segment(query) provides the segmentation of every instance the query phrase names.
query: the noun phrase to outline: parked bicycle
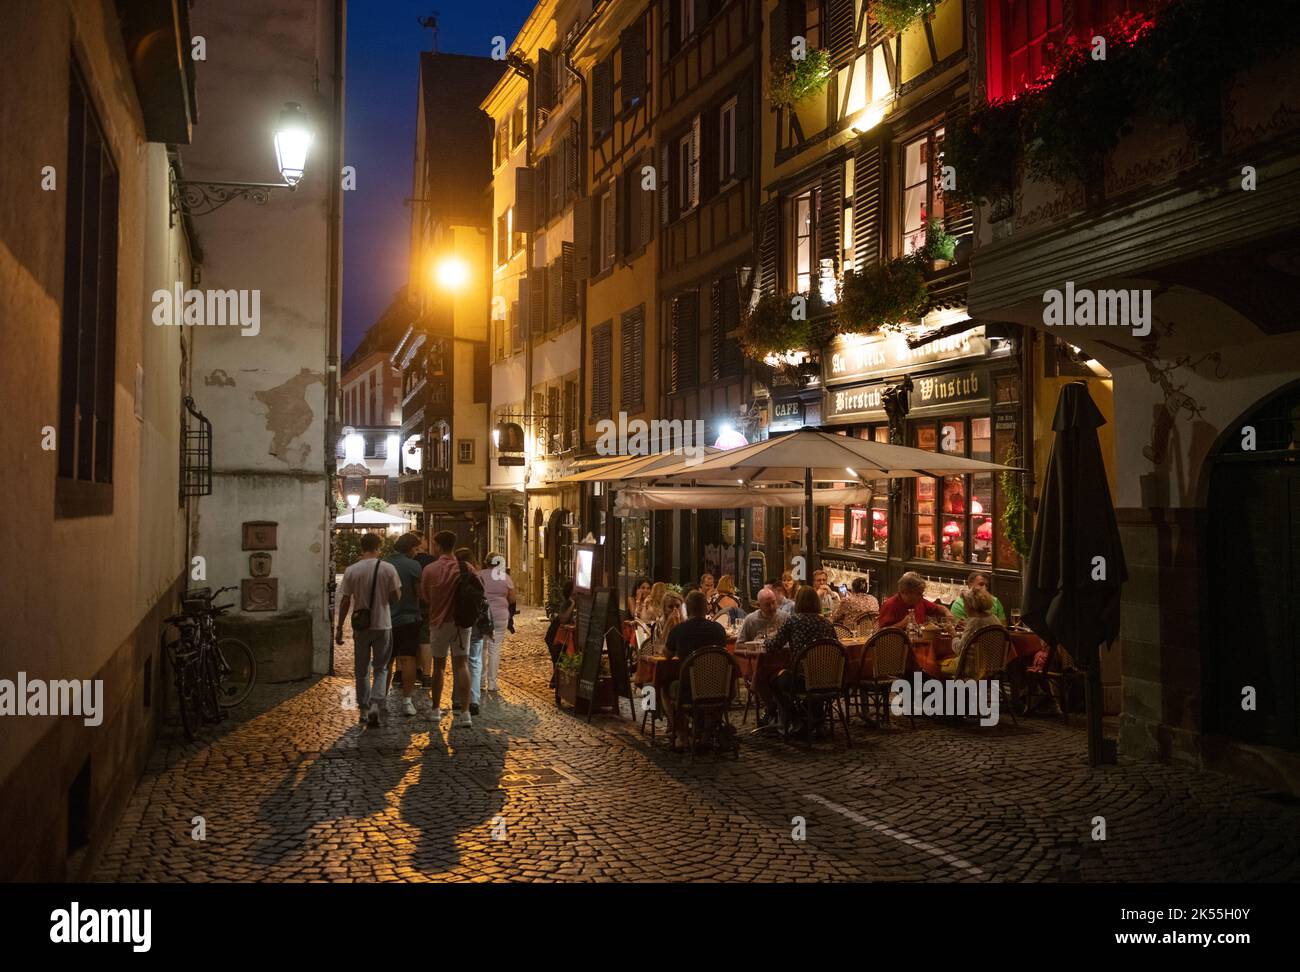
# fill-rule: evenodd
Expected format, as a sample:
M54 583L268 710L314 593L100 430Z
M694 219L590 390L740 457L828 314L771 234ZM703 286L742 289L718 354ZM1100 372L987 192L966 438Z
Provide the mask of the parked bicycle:
M182 726L188 738L192 738L201 721L214 722L222 718L223 710L235 707L246 699L253 687L256 677L256 659L251 649L245 642L233 637L218 637L216 622L233 604L214 604L215 598L237 588L223 587L214 592L206 588L193 589L182 594L182 613L166 617L164 622L175 627L178 633L174 638L165 641L165 648L174 673Z

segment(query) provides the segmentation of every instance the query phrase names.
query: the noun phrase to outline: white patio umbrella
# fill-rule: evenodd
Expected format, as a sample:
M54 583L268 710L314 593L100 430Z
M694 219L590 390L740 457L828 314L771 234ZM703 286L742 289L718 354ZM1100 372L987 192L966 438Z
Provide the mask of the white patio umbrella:
M662 452L643 456L624 456L608 457L607 461L587 469L550 480L554 484L561 484L598 481L614 482L657 478L657 470L677 466L684 458L681 453ZM720 454L722 450L711 447L701 447L703 457Z
M696 461L686 461L657 470L654 481L728 482L742 484L801 481L804 485L804 548L808 553L810 566L815 567L817 557L811 541L814 496L813 481L850 482L889 478L941 477L979 473L1019 471L1016 467L808 429L772 437L752 445L730 450Z
M410 517L398 516L363 507L357 507L345 513L336 515L335 526L339 527L396 526L403 525L410 526Z

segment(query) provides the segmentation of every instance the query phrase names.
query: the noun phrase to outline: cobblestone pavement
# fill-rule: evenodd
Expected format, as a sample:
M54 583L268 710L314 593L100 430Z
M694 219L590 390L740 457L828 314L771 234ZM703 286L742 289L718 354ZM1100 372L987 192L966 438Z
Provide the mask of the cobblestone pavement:
M393 701L380 729L365 729L341 702L351 681L351 646L339 649L337 676L258 688L237 714L192 743L167 728L95 875L102 881L966 881L1122 881L1294 880L1300 877L1300 807L1226 777L1145 763L1089 770L1082 729L1043 718L979 729L917 721L917 728L857 729L852 750L821 741L810 751L762 737L745 738L738 761L683 757L647 744L627 718L598 717L590 724L554 707L540 612L528 610L504 648L501 701L487 703L472 728L451 728L449 714L431 731L427 695L416 718L402 716ZM1090 839L1095 816L1105 817L1106 841ZM792 817L806 820L806 840L792 839ZM193 817L203 816L207 839L192 839Z

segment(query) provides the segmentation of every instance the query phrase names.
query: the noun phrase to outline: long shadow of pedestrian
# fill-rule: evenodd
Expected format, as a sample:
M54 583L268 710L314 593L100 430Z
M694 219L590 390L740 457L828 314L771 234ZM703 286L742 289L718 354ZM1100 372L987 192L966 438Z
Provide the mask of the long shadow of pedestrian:
M411 864L428 875L456 870L465 855L489 851L495 830L506 804L507 792L500 786L513 742L532 739L540 723L535 711L527 705L500 701L486 702L471 728L444 728L444 737L436 734L420 756L418 778L405 787L400 800L400 818L419 833Z

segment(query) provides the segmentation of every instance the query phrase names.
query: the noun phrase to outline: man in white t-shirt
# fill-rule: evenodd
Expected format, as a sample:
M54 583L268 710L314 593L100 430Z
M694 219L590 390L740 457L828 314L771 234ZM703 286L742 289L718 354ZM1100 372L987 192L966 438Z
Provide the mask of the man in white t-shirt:
M402 583L394 566L380 559L381 538L376 534L366 533L361 540L362 557L346 569L338 592L340 598L335 643L342 645L344 625L349 609L353 609L354 663L356 696L360 717L371 726L378 726L380 703L387 693L387 667L391 646L391 606L399 601L402 593ZM356 612L368 611L370 618L367 627L358 628Z
M483 661L484 691L497 694L501 648L510 618L510 607L515 604L516 598L513 582L506 569L505 558L494 552L488 555L485 567L479 571L493 622L493 634L484 640Z

